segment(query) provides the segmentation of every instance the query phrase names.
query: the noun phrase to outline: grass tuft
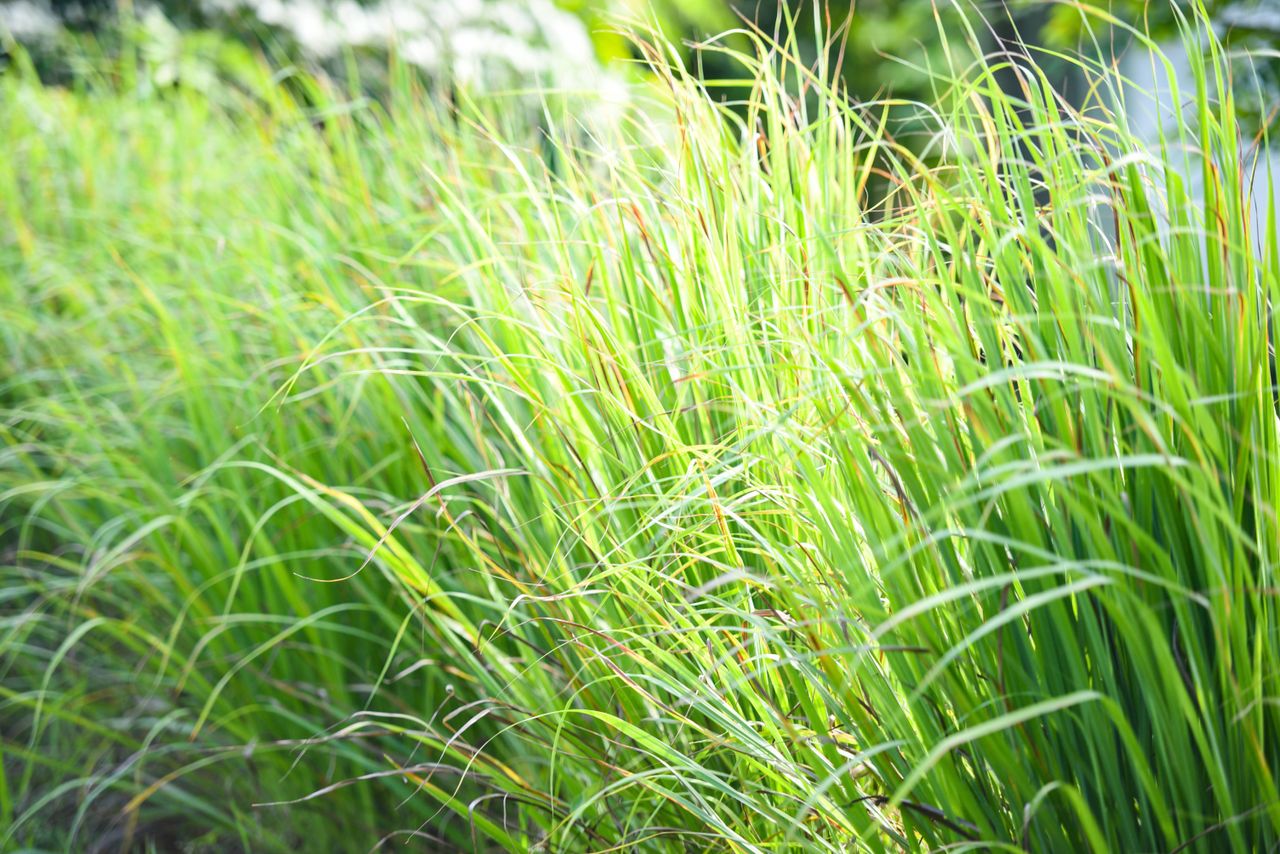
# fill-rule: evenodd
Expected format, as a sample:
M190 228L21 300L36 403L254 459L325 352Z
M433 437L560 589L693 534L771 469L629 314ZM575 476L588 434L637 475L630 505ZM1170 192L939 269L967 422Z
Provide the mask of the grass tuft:
M1280 467L1272 301L1280 292L1280 233L1261 141L1241 138L1226 57L1199 15L1183 22L1192 86L1170 76L1162 109L1178 119L1153 143L1126 119L1145 94L1087 51L1070 58L1088 84L1083 104L1061 98L1030 54L983 54L977 15L939 30L953 67L929 69L937 96L927 105L849 102L826 61L806 66L786 32L734 56L753 80L739 105L716 104L661 39L642 44L653 75L616 117L570 96L444 98L395 65L383 101L364 100L300 73L209 91L141 92L110 71L74 90L45 87L20 68L0 78L0 348L0 847L295 850L321 840L513 850L1266 850L1280 843L1276 496ZM1138 30L1161 75L1173 69Z

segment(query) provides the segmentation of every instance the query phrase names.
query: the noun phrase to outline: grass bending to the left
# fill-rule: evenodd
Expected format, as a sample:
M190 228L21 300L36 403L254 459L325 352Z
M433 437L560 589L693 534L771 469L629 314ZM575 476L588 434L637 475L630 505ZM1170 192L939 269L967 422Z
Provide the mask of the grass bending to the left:
M16 76L0 80L9 155L0 168L4 458L0 463L4 588L0 651L0 821L7 844L141 843L164 849L203 833L210 846L281 850L331 838L352 847L384 840L510 850L924 850L969 844L1001 850L1258 851L1280 844L1277 562L1280 434L1273 364L1280 258L1276 211L1251 209L1252 146L1240 138L1226 62L1205 23L1186 22L1193 86L1168 105L1183 120L1155 145L1134 137L1124 103L1141 98L1108 64L1077 57L1092 99L1079 110L1059 99L1031 61L1019 61L1020 92L953 34L924 123L935 131L933 166L893 140L882 104L854 105L784 44L739 57L755 78L734 113L654 51L655 92L616 123L583 131L570 104L526 121L509 107L445 110L398 68L383 104L352 102L300 77L225 106L190 91L143 100L116 86L61 93Z
M320 838L373 842L388 832L425 824L436 810L419 799L400 805L409 788L359 784L342 789L339 810L321 801L264 809L254 804L292 800L341 781L396 768L408 751L367 724L440 707L457 675L447 660L412 668L418 659L440 656L407 619L421 603L382 560L342 583L318 583L350 574L374 543L372 531L399 497L422 492L424 476L409 439L434 435L437 409L417 390L319 365L288 402L273 398L318 342L360 348L358 311L394 324L406 310L385 300L398 289L415 288L444 299L460 290L419 247L437 226L427 170L483 183L496 162L469 162L464 132L429 108L435 97L404 76L397 104L349 106L342 95L300 78L313 105L304 108L289 95L299 87L263 86L256 99L227 92L228 104L181 88L150 99L105 80L83 92L43 87L27 75L0 76L0 352L0 731L0 847L140 843L171 851L178 842L282 851ZM363 360L368 369L398 356L373 353ZM344 487L341 500L309 478Z

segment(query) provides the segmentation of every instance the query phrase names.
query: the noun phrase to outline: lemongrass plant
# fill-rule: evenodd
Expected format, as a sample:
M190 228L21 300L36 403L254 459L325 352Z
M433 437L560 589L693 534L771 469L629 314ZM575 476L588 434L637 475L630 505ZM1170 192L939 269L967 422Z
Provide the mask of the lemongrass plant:
M1271 301L1280 283L1280 237L1258 140L1240 138L1227 59L1199 15L1184 22L1193 83L1187 90L1143 32L1084 8L1085 20L1150 47L1177 122L1151 144L1126 119L1139 92L1093 47L1069 58L1089 84L1083 105L1059 98L1031 52L984 55L977 12L938 28L952 65L936 69L933 104L849 103L826 55L806 66L792 37L752 33L742 102L715 104L661 41L644 47L654 78L617 122L584 123L580 106L550 98L533 130L502 97L441 107L400 67L385 105L352 101L318 83L269 84L231 108L187 92L145 102L108 85L72 95L8 77L0 105L13 139L0 179L10 237L4 241L4 554L1 825L8 845L200 843L256 849L400 842L475 850L1263 850L1280 842L1276 684L1277 418ZM894 138L901 107L932 135L923 146Z

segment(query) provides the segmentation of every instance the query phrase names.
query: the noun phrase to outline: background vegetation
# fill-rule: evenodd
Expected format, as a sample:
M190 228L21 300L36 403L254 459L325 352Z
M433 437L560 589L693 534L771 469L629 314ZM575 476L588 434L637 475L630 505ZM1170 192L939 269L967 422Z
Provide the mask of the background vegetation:
M456 26L458 20L473 20L490 33L506 33L512 26L528 40L529 20L554 19L558 7L581 19L600 57L607 61L638 56L618 22L636 18L658 27L678 48L747 23L771 33L790 19L804 56L816 55L819 43L837 39L843 46L842 80L856 97L866 100L889 88L900 98L919 98L930 89L928 76L919 66L941 58L939 43L932 36L936 6L949 15L950 4L936 4L928 0L864 0L856 5L846 0L830 0L821 4L784 4L775 0L611 0L605 2L530 0L357 0L345 3L341 0L158 0L150 4L116 0L5 0L0 5L0 21L31 18L16 9L44 10L71 30L109 31L122 10L157 8L174 24L185 29L218 29L245 40L278 43L291 32L282 10L315 9L342 21L341 6L398 12L402 37L435 20ZM1075 4L1054 4L1031 0L1013 0L987 10L990 30L977 35L989 47L998 47L1000 39L1059 49L1077 44L1084 32ZM1257 48L1273 48L1280 33L1280 11L1265 0L1206 0L1200 5L1222 37L1254 49L1253 61L1264 67L1269 78L1276 77L1276 61ZM1093 0L1090 4L1130 22L1141 22L1145 31L1159 40L1177 36L1177 19L1191 7L1185 2L1144 2L1140 0ZM735 64L704 56L716 73L735 74ZM348 33L349 44L359 44L359 33ZM1060 76L1069 71L1069 64L1052 69ZM427 21L420 23L416 10L424 10ZM1110 35L1129 42L1122 31ZM306 38L293 49L307 48Z
M278 65L231 40L173 30L177 53L156 53L144 27L78 45L73 73L49 82L16 45L0 90L0 758L0 848L46 850L312 850L401 844L462 850L996 850L1251 851L1280 843L1276 577L1279 413L1274 357L1280 243L1264 121L1242 131L1242 104L1263 102L1216 38L1207 8L1168 18L1189 64L1181 76L1142 27L1081 7L1048 18L1075 42L1052 58L1084 83L1064 98L1032 54L992 55L980 9L931 25L916 103L852 95L836 53L814 49L807 22L702 48L746 83L729 105L707 95L696 53L654 31L634 48L650 70L618 100L594 91L487 94L390 58L366 87L367 64L346 53L340 74ZM1170 130L1148 140L1129 119L1149 102L1097 49L1113 33L1150 49ZM205 57L229 56L165 78L158 56ZM895 110L906 105L914 132L900 140Z

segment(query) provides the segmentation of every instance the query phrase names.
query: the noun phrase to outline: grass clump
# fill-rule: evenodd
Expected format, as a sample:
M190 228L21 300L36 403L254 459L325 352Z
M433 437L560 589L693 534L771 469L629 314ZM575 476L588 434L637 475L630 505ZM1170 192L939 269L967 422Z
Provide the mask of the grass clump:
M614 121L585 121L579 104L552 99L538 115L500 99L445 108L400 68L382 104L357 101L303 77L218 100L187 90L144 99L107 83L70 93L10 74L0 101L12 141L0 177L4 210L3 557L2 815L7 845L200 844L274 850L325 837L365 846L405 839L471 850L831 850L983 846L1007 850L1257 850L1280 842L1275 641L1277 423L1271 304L1280 281L1275 205L1258 209L1257 141L1239 138L1228 66L1206 25L1186 22L1193 86L1162 105L1182 120L1154 144L1135 137L1125 106L1144 95L1086 52L1071 59L1092 84L1085 104L1066 104L1027 55L980 58L974 31L952 29L921 146L893 138L892 103L852 104L784 38L738 56L755 78L738 106L715 105L660 43L647 49L657 81Z

